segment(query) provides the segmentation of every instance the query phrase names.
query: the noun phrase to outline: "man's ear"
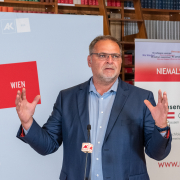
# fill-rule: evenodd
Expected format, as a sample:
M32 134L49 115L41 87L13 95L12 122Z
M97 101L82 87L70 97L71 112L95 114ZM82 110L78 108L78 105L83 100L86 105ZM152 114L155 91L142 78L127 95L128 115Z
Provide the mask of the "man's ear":
M91 67L92 61L90 54L87 58L88 66Z

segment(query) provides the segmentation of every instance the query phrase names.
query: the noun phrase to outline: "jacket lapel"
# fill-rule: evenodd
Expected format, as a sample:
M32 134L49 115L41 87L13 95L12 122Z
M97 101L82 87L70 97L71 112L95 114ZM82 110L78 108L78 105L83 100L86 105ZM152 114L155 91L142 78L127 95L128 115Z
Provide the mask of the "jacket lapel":
M89 123L89 115L88 102L89 84L90 80L86 82L81 85L80 88L79 92L77 93L77 97L78 107L79 115L82 127L84 134L85 139L87 143L87 126Z
M89 88L90 80L86 82L81 85L78 94L77 92L77 97L78 107L79 115L83 131L84 136L85 138L85 142L89 142L87 140L87 134L88 136L87 131L88 133L87 129L87 125L89 124L89 107L88 109L89 105L88 103L89 99L87 98L89 98L88 93L89 95ZM91 154L88 154L87 169L86 178L86 180L88 176L89 177L91 161Z
M124 82L123 83L119 77L119 82L117 92L113 105L110 116L106 132L105 136L104 141L105 142L115 123L125 104L129 94L129 89L127 85Z

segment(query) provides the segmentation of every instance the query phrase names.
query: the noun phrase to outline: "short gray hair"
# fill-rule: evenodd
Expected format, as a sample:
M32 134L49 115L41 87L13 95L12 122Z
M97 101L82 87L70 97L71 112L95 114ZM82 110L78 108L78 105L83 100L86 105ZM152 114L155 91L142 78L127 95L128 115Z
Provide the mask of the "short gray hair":
M89 56L92 52L93 54L94 47L97 42L103 40L110 40L118 44L118 45L120 49L120 54L122 58L122 45L120 43L120 41L119 41L115 38L112 36L108 35L104 36L106 35L102 36L98 36L90 43L89 48Z

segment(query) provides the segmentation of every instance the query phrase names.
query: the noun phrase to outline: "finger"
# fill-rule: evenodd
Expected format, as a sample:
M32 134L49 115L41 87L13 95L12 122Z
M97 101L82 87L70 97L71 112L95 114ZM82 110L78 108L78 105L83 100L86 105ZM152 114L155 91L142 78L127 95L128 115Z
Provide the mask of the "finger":
M166 113L167 113L169 109L168 108L168 104L167 93L165 91L163 94L163 101L162 102L164 106Z
M16 106L20 101L21 103L21 94L19 90L18 89L15 102Z
M144 100L145 105L147 106L151 113L151 111L152 111L154 107L152 105L148 100Z
M168 104L167 93L165 92L163 92L163 101L161 102Z
M21 93L22 95L21 91L18 91L19 99L20 102L22 102Z
M158 92L158 103L161 103L162 101L162 93L160 89Z
M22 90L22 94L21 97L22 95L22 100L26 100L26 89L24 87Z
M15 104L16 106L19 102L19 95L16 95Z
M33 101L32 103L35 107L39 101L41 97L40 95L37 95Z

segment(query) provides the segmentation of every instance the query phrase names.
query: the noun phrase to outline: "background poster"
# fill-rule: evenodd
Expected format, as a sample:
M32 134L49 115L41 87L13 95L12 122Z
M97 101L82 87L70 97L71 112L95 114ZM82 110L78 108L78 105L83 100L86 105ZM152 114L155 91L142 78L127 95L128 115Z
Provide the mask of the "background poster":
M56 153L46 156L42 156L37 153L27 144L16 138L16 135L20 125L20 121L14 107L16 94L17 90L25 86L27 90L27 98L30 102L34 97L40 93L41 97L41 102L37 105L34 117L41 127L47 120L52 111L55 102L60 90L68 88L87 81L92 75L91 70L87 64L87 57L89 53L89 44L97 35L103 35L103 16L65 15L56 14L14 13L6 13L0 12L0 89L1 93L0 98L0 180L16 180L20 179L27 180L58 180L62 164L62 155L63 147L61 146Z
M167 92L169 112L168 115L168 120L170 123L172 135L172 146L171 151L169 156L163 160L158 162L146 156L148 172L151 180L157 180L161 179L166 180L179 180L180 176L180 41L152 40L140 40L136 39L135 44L135 85L142 88L149 90L153 92L156 103L158 99L158 90L160 89Z

